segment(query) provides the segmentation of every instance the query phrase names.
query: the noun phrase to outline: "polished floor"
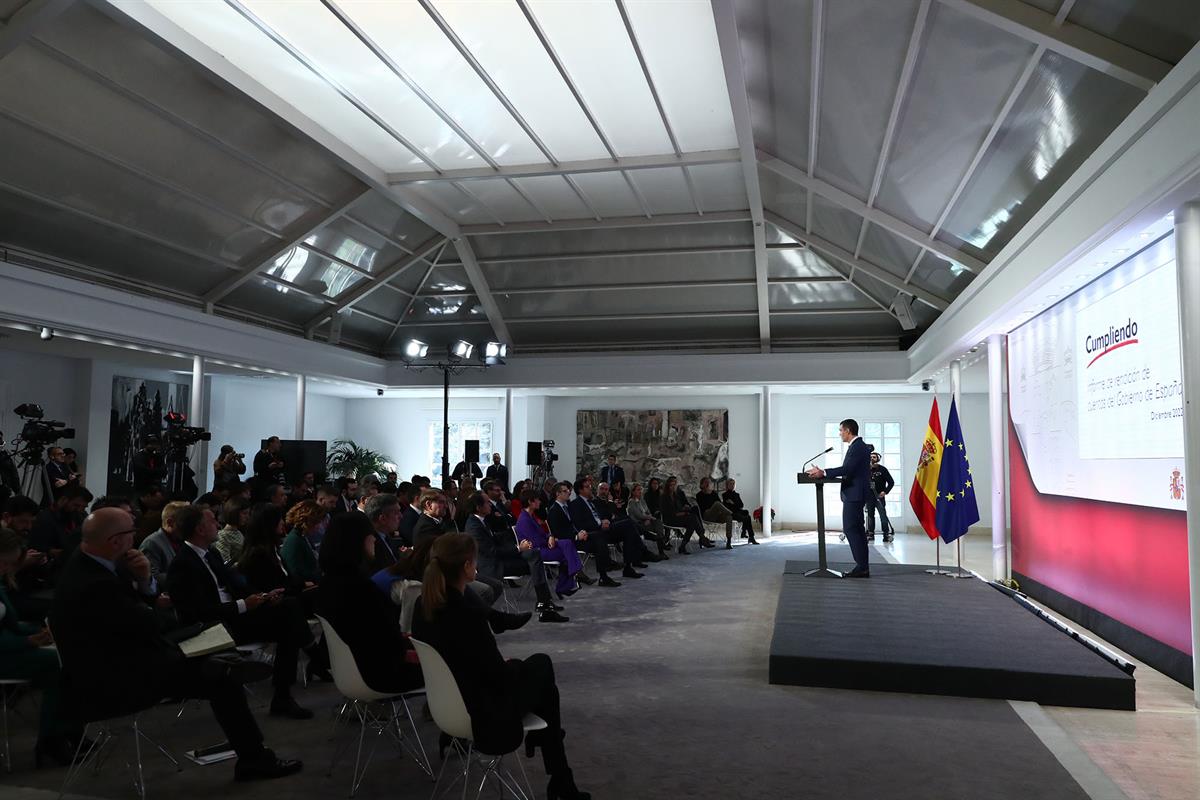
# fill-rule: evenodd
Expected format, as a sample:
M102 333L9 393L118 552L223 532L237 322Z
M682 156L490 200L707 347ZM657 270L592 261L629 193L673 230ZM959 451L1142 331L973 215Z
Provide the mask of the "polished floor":
M783 564L789 558L812 556L812 534L779 535L765 547L707 551L650 567L648 578L615 590L586 589L567 603L573 621L566 625L532 624L500 638L501 650L514 658L541 651L553 656L563 696L569 750L581 785L601 798L921 798L1190 798L1200 797L1199 733L1189 691L1144 667L1139 670L1139 711L1115 712L1031 707L991 700L773 686L766 683L766 655ZM150 798L221 793L241 797L344 798L350 780L346 766L325 777L337 692L323 685L299 691L301 700L320 712L313 722L285 723L259 715L269 742L283 754L305 756L307 769L299 776L263 786L232 784L228 763L173 771L157 756L146 757ZM30 764L32 703L25 700L13 723L14 774L0 776L0 796L19 800L55 797L62 780L61 770L34 771ZM364 781L359 797L428 798L430 787L410 761L381 752ZM153 731L177 751L214 741L219 736L206 709L190 706L180 720L165 706L149 715ZM73 791L91 797L133 798L124 767L129 748L117 752L99 775L83 774ZM880 557L908 562L932 561L932 543L920 536L900 536L893 545L875 547ZM970 537L964 551L966 565L980 570L990 564L990 541ZM931 610L931 622L953 610ZM537 789L538 764L530 762Z

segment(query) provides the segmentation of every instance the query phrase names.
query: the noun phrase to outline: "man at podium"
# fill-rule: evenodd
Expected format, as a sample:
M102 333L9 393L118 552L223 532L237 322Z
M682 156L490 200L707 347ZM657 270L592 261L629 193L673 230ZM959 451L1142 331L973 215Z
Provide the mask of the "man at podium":
M824 470L815 466L808 469L807 474L813 478L841 477L841 499L843 506L843 531L851 548L856 567L843 576L847 578L869 578L868 547L864 522L864 505L873 498L873 489L870 478L870 452L867 445L858 434L859 426L855 419L845 419L840 424L840 436L843 442L849 443L842 466Z

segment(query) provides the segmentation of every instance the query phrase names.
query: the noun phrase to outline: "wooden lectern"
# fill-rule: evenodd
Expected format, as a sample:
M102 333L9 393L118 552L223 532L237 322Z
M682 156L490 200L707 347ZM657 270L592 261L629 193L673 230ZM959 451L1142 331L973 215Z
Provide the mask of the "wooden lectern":
M829 484L839 484L842 479L834 477L813 478L804 472L797 473L797 483L815 486L816 496L817 524L818 539L819 565L817 569L810 570L804 573L805 577L842 578L843 574L836 570L829 569L827 564L825 519L824 506L824 485Z

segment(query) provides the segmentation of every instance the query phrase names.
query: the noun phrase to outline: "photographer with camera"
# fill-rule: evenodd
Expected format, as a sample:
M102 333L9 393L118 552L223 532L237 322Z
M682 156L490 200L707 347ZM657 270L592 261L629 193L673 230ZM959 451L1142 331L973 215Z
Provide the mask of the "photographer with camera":
M258 452L254 458L253 463L254 477L264 484L285 484L284 461L279 455L282 445L279 436L272 436L267 439L263 449Z
M166 468L161 449L161 442L157 436L149 436L145 440L141 449L135 453L132 460L133 484L135 492L141 493L154 487L162 485L166 474Z
M214 490L226 487L240 480L240 476L245 474L247 468L244 462L245 454L236 452L234 447L229 444L223 444L213 464L213 482Z

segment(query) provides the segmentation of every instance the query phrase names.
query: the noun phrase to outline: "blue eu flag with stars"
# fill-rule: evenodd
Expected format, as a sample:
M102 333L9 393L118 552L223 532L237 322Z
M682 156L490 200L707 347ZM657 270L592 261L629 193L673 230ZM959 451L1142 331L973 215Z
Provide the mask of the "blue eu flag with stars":
M936 507L936 517L937 529L945 543L951 543L967 532L969 526L980 520L971 471L955 401L952 399L945 432L944 449L938 481L938 497Z

